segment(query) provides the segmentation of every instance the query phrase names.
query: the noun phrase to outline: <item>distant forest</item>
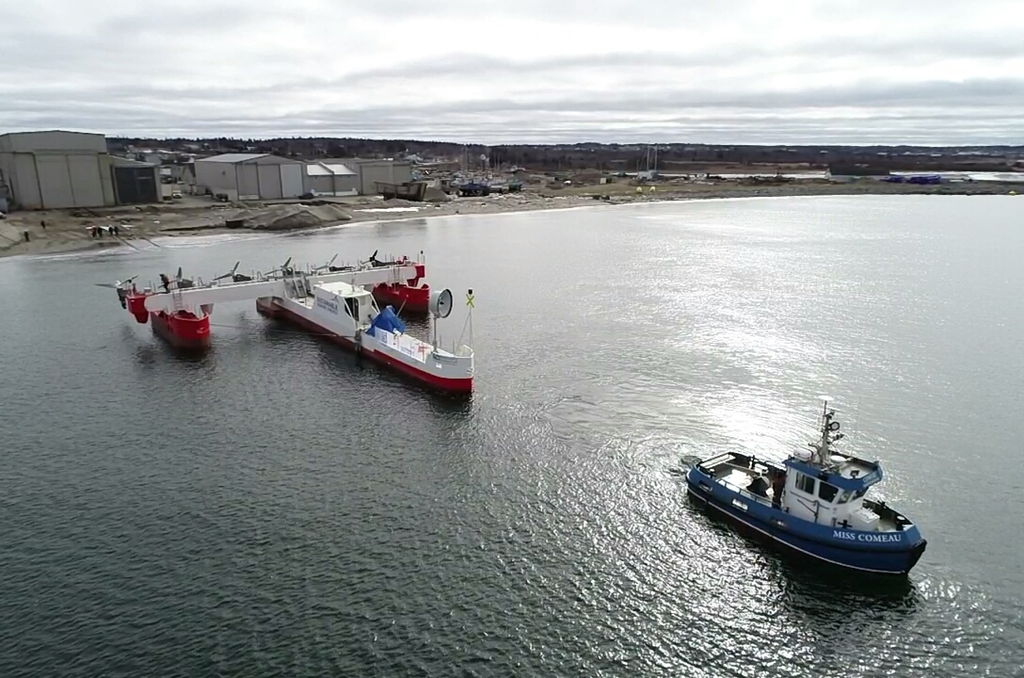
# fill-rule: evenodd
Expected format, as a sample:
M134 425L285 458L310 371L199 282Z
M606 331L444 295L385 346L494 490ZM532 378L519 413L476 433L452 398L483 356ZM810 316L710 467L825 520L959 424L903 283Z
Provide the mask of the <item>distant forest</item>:
M424 162L441 161L456 162L465 167L479 168L483 160L492 168L515 166L541 170L595 169L605 171L632 171L656 168L666 172L683 171L696 165L767 165L823 168L830 165L867 165L884 169L947 169L1004 171L1014 168L1024 170L1024 146L959 146L953 147L798 145L762 146L758 145L660 144L610 144L602 143L498 145L464 144L431 141L314 137L264 139L242 139L225 137L160 139L109 137L108 144L114 152L143 148L201 155L228 152L270 153L302 159L359 157L367 158L415 156Z

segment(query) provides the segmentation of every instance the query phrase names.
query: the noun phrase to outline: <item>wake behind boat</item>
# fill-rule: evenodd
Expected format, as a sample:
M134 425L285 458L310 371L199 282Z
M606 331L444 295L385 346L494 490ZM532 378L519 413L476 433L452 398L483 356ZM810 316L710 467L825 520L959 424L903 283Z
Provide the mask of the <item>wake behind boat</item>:
M811 450L792 454L782 465L736 452L727 452L695 464L687 473L687 488L690 495L734 522L751 528L774 543L812 558L855 570L892 574L906 574L918 562L927 545L915 524L882 502L865 499L869 488L883 479L881 464L833 452L830 446L842 437L839 424L825 399L819 442L810 445Z

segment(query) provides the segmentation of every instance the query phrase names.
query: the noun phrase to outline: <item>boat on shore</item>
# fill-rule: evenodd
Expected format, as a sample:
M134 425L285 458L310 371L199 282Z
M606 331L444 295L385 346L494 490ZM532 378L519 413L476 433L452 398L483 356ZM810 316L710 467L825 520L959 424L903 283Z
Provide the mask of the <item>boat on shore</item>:
M858 571L899 575L908 573L922 556L927 544L917 526L906 517L883 502L867 499L868 490L884 478L879 461L868 461L836 452L830 447L841 438L840 425L825 398L821 419L821 436L807 451L799 450L780 464L737 452L726 452L694 464L686 474L688 495L738 525L749 528L771 543L810 558Z

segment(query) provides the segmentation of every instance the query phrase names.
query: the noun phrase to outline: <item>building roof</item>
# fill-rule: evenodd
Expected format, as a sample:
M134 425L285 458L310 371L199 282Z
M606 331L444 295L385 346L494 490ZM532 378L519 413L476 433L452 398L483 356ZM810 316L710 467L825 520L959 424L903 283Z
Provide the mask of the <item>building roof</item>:
M310 176L332 176L355 175L356 173L346 165L339 163L332 163L316 162L306 164L306 173Z
M0 134L0 137L9 137L29 135L48 134L86 135L95 137L98 136L103 137L104 135L100 133L85 132L65 130L33 130L31 131L9 132Z
M271 155L267 153L228 153L202 158L198 158L199 161L205 161L225 163L239 163L257 159Z
M317 161L326 164L336 164L340 163L352 168L365 164L369 164L392 163L398 165L412 165L411 161L392 158L370 158L348 157L342 158L323 158Z
M0 134L0 149L7 152L38 152L42 151L107 153L107 147L105 137L101 134L85 132L77 132L61 130L42 130L38 131L15 132Z
M129 166L134 167L144 167L153 168L157 166L154 164L135 160L118 156L111 156L112 165L125 167Z

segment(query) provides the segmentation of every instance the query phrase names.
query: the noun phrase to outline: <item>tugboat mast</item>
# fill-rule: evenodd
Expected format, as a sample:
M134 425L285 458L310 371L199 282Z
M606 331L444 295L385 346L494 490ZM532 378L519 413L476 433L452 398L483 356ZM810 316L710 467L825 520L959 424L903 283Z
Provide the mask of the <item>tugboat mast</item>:
M831 456L830 445L843 438L843 434L838 432L840 428L840 422L834 421L835 411L828 408L828 396L821 396L823 406L821 436L817 444L809 444L814 452L814 462L820 466L825 467L831 464Z

